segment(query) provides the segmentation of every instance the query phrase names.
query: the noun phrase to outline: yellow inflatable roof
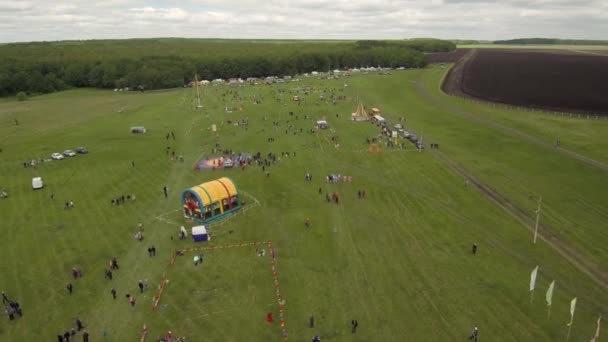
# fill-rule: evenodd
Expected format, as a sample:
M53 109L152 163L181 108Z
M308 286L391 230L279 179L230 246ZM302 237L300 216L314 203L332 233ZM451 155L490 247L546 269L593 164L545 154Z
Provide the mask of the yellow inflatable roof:
M191 188L192 191L198 194L203 203L204 206L207 206L215 202L220 202L225 199L227 199L238 194L236 187L230 179L226 177L222 177L222 178L200 184Z

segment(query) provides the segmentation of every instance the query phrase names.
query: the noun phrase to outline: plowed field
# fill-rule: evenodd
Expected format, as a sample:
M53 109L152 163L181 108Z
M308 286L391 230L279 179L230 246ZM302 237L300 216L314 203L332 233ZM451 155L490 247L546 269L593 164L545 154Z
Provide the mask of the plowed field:
M472 50L453 67L443 85L443 90L450 94L468 96L490 101L520 106L559 111L590 113L608 115L608 56L555 51L493 50Z
M450 52L446 52L430 53L426 55L428 64L449 63L455 63L459 61L465 54L471 50L469 49L457 49Z

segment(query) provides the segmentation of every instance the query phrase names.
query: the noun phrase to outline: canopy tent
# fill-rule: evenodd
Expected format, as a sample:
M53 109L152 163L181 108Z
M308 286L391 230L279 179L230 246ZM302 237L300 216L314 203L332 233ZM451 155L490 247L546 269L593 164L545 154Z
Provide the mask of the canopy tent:
M360 102L355 112L353 113L352 114L352 120L355 121L365 121L369 120L369 116L364 107L362 103Z
M241 207L241 203L238 191L231 179L223 177L218 179L197 185L183 191L182 196L182 205L185 217L201 223L209 223L215 221L233 213Z
M329 126L326 120L319 120L316 122L316 126L321 129L327 129Z
M197 242L204 241L208 241L209 237L205 226L195 226L193 227L192 228L192 236L194 241Z

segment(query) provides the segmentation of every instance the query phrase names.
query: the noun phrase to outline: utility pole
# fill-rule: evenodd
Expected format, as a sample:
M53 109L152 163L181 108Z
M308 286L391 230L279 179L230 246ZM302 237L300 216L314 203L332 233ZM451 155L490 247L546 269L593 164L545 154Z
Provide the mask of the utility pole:
M198 80L198 76L199 75L195 74L195 82L196 92L198 103L196 107L197 108L202 108L200 97L199 87L200 85Z
M538 207L536 211L536 218L535 229L534 233L533 244L536 244L538 229L541 211L542 201L542 196L541 196L538 203Z

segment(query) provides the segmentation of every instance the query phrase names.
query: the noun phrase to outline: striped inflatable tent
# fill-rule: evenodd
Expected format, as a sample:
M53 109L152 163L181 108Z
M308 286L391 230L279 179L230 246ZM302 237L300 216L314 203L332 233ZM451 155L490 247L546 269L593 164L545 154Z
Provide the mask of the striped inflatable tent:
M241 203L238 191L234 183L228 177L223 177L218 179L197 185L183 191L182 196L182 205L185 217L200 223L210 223L217 220L232 214L240 208Z

